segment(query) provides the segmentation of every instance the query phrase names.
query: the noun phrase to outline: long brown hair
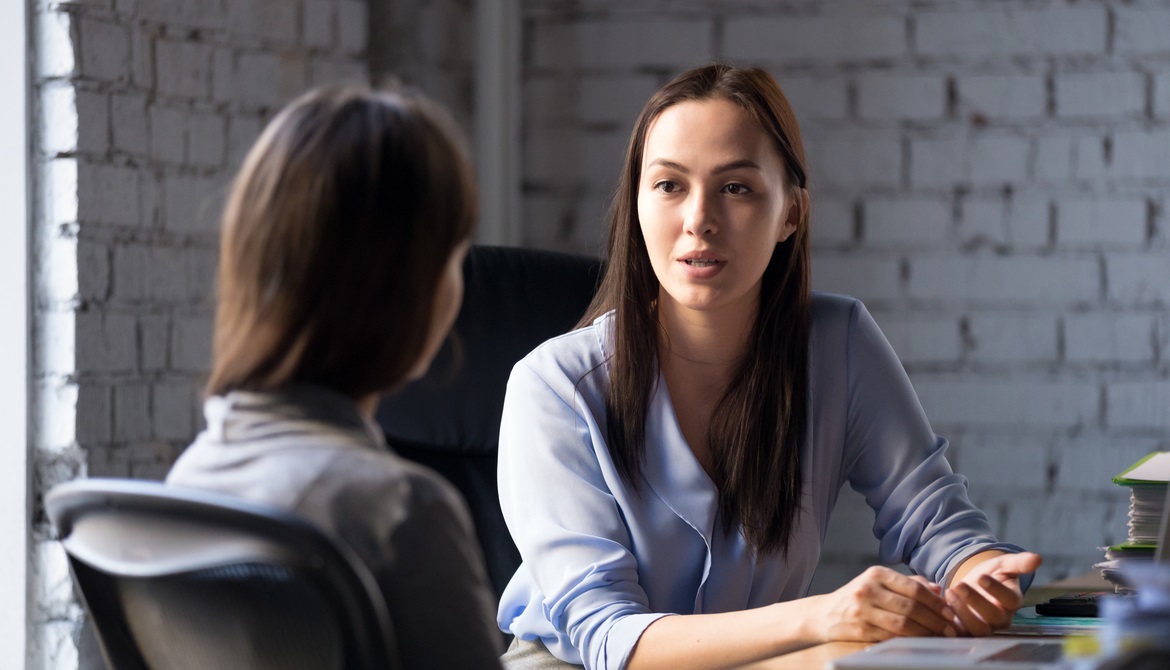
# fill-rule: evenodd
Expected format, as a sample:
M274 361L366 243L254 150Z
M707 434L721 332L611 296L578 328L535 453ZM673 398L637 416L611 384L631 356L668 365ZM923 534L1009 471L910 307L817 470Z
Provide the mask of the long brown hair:
M270 391L295 381L325 385L354 398L400 385L423 352L439 279L451 252L471 235L477 214L473 174L460 138L445 112L418 94L407 91L385 92L356 87L318 89L295 100L274 118L248 153L232 187L223 215L213 362L207 390L210 395L236 390Z
M718 64L697 68L679 75L654 94L641 111L628 145L623 172L609 213L608 266L596 296L581 324L586 324L606 312L615 311L614 340L606 402L608 418L606 429L610 455L627 482L637 490L645 451L646 414L658 371L658 282L650 262L637 215L637 201L645 144L651 123L666 109L681 102L724 99L744 109L770 136L786 170L786 184L800 212L796 231L776 246L762 279L760 308L742 360L711 418L708 437L713 459L713 479L719 493L721 523L728 532L739 522L747 541L757 555L786 551L800 508L802 483L800 453L807 431L808 349L811 315L810 298L809 205L805 156L795 115L775 80L764 70Z

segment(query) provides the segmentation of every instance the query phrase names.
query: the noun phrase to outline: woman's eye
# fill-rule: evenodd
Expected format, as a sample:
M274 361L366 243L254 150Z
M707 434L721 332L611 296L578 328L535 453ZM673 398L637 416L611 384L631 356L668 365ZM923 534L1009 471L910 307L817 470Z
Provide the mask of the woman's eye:
M727 193L733 195L743 195L749 193L750 189L746 185L737 183L726 184L723 190Z
M671 193L675 192L679 189L679 185L675 182L668 180L664 180L656 183L655 188L664 193Z

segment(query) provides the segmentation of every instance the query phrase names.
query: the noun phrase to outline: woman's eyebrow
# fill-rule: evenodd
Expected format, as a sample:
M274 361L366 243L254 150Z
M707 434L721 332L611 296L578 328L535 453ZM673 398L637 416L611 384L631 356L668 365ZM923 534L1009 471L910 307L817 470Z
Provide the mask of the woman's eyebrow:
M716 166L710 173L717 174L743 168L761 169L757 163L749 159L739 159ZM683 165L665 158L656 158L647 165L648 168L658 165L686 174L691 172Z

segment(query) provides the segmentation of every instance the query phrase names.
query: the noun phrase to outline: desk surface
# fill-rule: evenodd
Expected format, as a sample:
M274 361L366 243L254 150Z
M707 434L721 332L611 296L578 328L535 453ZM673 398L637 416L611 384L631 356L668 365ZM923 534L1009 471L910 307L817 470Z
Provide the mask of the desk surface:
M823 670L829 661L866 648L870 644L855 642L834 642L815 646L806 649L745 666L745 670ZM1099 573L1093 573L1074 576L1030 589L1024 600L1024 606L1031 606L1060 594L1078 591L1111 591L1113 586L1100 577Z

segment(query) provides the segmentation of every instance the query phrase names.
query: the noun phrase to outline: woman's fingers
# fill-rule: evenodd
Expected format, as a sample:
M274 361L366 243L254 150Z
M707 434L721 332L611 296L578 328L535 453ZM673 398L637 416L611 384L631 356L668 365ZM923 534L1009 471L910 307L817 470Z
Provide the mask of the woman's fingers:
M972 609L972 602L977 593L968 584L960 583L946 592L946 600L955 613L965 632L972 636L986 636L993 632L991 626Z
M883 568L867 571L875 583L871 599L875 608L875 623L895 634L905 636L956 635L952 622L954 614L946 604L935 586L920 577L909 577L887 569Z

